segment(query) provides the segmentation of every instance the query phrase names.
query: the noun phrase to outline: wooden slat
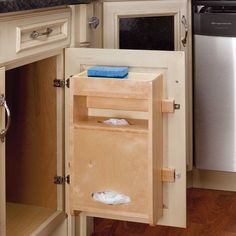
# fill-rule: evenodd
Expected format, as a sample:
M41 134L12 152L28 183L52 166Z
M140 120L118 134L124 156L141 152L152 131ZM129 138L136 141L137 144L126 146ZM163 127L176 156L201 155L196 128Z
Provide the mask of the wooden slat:
M149 212L149 225L156 225L156 222L162 217L163 213L163 194L162 177L161 170L163 166L163 116L161 107L161 103L163 94L163 78L161 74L157 79L153 80L152 87L152 92L149 99L149 121L148 119L149 125L149 141L148 139L149 144L148 149L149 147L148 154L148 170L149 180L147 188L148 188L149 198L148 204Z
M87 106L88 108L107 109L119 110L130 111L141 111L146 112L148 111L148 107L147 100L145 99L134 99L114 98L110 98L100 97L88 96L87 99Z
M91 96L99 96L113 98L126 98L147 99L151 91L148 82L154 79L158 76L158 73L156 74L149 73L148 77L145 73L136 73L130 72L128 79L123 79L101 78L88 78L84 72L83 73L76 75L72 78L72 82L74 82L74 95Z

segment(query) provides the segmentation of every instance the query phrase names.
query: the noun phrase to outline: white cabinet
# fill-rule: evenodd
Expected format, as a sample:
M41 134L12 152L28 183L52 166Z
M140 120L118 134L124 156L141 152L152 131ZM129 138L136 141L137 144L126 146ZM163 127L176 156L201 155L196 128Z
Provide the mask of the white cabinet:
M185 50L186 43L181 42L185 37L185 27L181 22L182 18L186 20L186 28L188 16L187 9L187 0L162 0L160 1L115 1L104 1L104 10L103 14L104 18L104 44L103 44L105 48L120 48L120 44L119 40L121 31L120 30L120 20L123 18L136 18L136 19L144 17L156 17L158 18L173 17L173 24L169 24L165 27L170 27L169 31L173 31L174 50ZM161 34L157 35L163 39L161 40L167 40L164 35ZM145 29L141 29L139 33L142 34ZM131 24L126 27L130 27L133 25ZM186 42L190 39L186 38ZM145 27L148 27L147 23ZM155 34L155 32L152 33Z
M7 223L13 222L10 226L11 230L21 228L23 235L29 234L36 235L50 235L63 221L67 221L65 211L68 216L68 235L72 235L71 214L76 215L81 210L85 216L93 216L181 227L186 227L186 160L185 73L185 57L183 52L145 51L110 49L83 49L74 48L66 49L64 58L63 48L68 45L70 37L70 11L66 8L44 13L42 17L36 13L26 17L16 16L19 21L7 18L6 22L11 22L9 31L16 40L20 39L19 43L14 42L14 47L1 59L0 64L8 67L0 69L1 89L5 90L11 112L12 123L4 143L0 143L1 158L0 163L1 174L0 183L1 190L0 201L0 233L4 236ZM159 152L158 164L153 170L151 165L143 172L144 178L148 179L149 188L146 195L148 200L152 201L148 208L149 216L147 217L144 209L140 209L134 214L129 214L134 209L144 205L145 200L133 207L124 208L125 215L121 207L118 215L112 206L97 205L93 208L93 201L90 195L92 190L88 191L83 203L80 198L81 183L88 174L85 169L79 181L74 185L76 178L81 171L75 167L73 163L80 162L82 157L74 152L75 146L80 151L80 145L84 145L85 138L80 139L81 128L75 131L79 134L73 135L72 122L74 115L70 111L88 103L74 104L72 109L73 92L70 84L76 85L77 74L94 65L125 66L129 68L130 73L149 75L161 75L164 84L160 85L162 94L154 104L158 104L159 109L164 106L166 99L175 100L177 110L167 113L163 112L159 113L160 120L158 128L159 132L153 132L154 137L158 136L163 144L151 145L151 149L155 150L159 146L159 150L153 152ZM88 106L87 112L89 117L125 117L132 120L150 121L156 118L156 114L151 118L147 118L147 112L142 110L130 113L121 109L98 109ZM41 33L48 33L48 28L52 28L55 35L42 36L44 40L34 41L30 35L32 30ZM176 172L172 183L165 182L164 169L173 168ZM69 78L64 89L52 87L54 78L65 80ZM61 180L65 185L54 185L53 180L55 175L62 176ZM5 112L1 106L1 128L4 129ZM85 167L92 166L95 160L87 159L86 153ZM28 219L32 222L39 222L27 231ZM103 102L100 96L90 99L90 104L98 101ZM113 188L123 184L116 181L114 186L108 181L107 187ZM129 166L131 174L136 174L131 162ZM96 131L91 140L96 145ZM7 26L2 18L0 24L4 24L3 33ZM6 38L4 34L0 45L4 45ZM122 137L116 137L116 141L122 142ZM117 165L119 164L119 154L116 159ZM157 93L154 86L152 95ZM129 182L128 173L124 178ZM86 133L87 142L91 139ZM135 105L141 106L135 99ZM147 163L144 156L142 163ZM146 102L141 98L141 104ZM126 148L131 148L132 142ZM170 104L173 109L174 102ZM7 151L5 156L5 144ZM151 176L151 168L154 174ZM6 200L12 203L6 204ZM8 236L15 233L7 233ZM154 200L157 195L158 201ZM87 201L90 205L86 206Z

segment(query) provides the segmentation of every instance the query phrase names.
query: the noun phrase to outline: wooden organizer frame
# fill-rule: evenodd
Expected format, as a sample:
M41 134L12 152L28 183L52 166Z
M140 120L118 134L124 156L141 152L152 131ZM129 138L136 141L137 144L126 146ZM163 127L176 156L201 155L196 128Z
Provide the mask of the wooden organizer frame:
M163 214L162 183L163 173L162 169L163 165L162 114L162 102L163 78L162 74L140 73L130 73L127 79L88 78L84 72L71 78L70 113L70 135L71 153L70 172L71 180L69 190L70 202L70 210L73 215L78 211L94 213L101 213L112 216L116 216L117 219L144 222L154 225ZM102 117L89 117L89 108L103 109L107 109L107 119L109 116L109 110L117 110L128 111L135 117L136 112L145 112L147 119L143 120L125 118L131 124L127 126L111 126L103 124L101 121L106 118ZM107 205L93 200L91 196L93 192L101 191L112 190L126 194L131 198L131 202L127 204L115 205Z

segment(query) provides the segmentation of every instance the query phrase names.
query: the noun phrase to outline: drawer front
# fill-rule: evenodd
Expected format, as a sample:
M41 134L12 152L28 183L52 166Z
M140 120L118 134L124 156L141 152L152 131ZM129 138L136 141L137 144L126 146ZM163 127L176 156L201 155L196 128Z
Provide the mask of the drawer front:
M62 49L66 47L70 44L70 33L71 13L69 8L65 8L60 10L44 11L45 12L27 14L9 17L0 18L0 51L3 52L0 56L0 65L6 63L10 63L16 60L45 53L53 50Z
M55 43L61 41L65 41L68 37L68 18L64 18L64 19L55 20L37 23L38 24L34 24L27 26L22 26L16 27L16 53L18 53L24 50L31 49L36 47L48 45L51 46L48 44Z

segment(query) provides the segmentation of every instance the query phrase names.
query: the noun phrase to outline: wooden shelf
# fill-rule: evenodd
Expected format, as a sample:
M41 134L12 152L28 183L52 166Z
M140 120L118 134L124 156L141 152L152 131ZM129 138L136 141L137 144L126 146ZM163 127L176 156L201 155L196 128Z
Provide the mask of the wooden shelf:
M106 124L103 123L103 121L108 119L110 118L104 117L88 117L86 120L77 122L78 123L74 125L75 129L81 128L86 129L106 130L109 131L129 132L138 133L147 133L148 131L148 122L147 120L143 120L125 119L128 121L129 125L125 125L123 126L121 125L117 126Z
M55 210L41 207L27 205L14 203L7 203L6 210L7 218L7 222L6 226L7 236L24 236L29 235L39 226L55 212Z

